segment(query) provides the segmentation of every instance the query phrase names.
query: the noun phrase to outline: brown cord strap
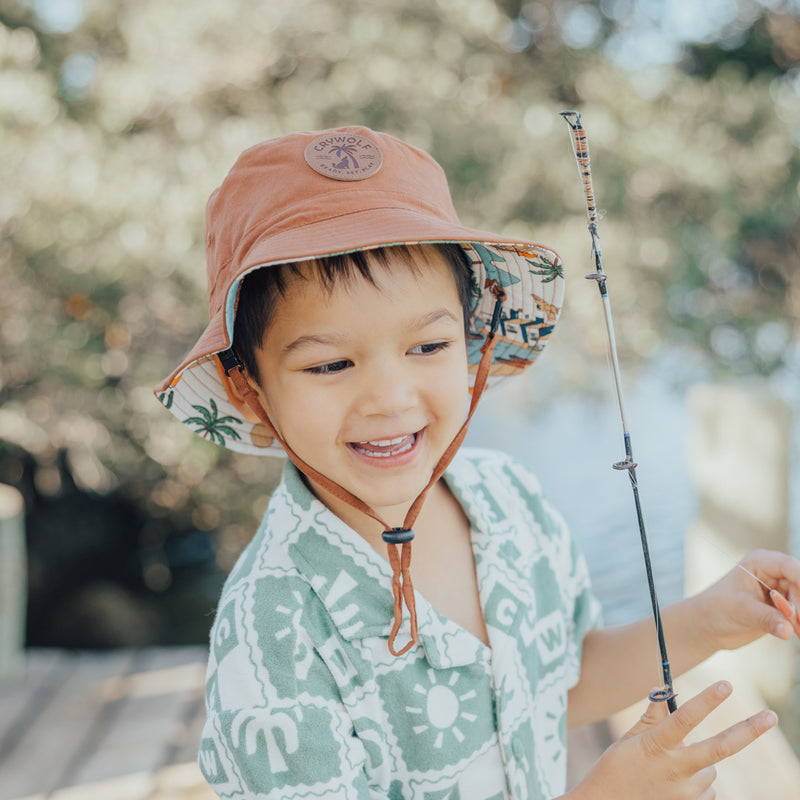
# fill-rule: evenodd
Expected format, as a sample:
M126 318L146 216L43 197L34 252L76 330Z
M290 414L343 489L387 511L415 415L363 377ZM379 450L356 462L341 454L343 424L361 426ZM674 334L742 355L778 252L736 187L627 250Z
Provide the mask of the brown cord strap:
M410 576L411 542L414 524L429 490L441 477L464 440L470 422L487 381L494 348L497 340L493 324L492 331L484 343L472 391L472 395L467 417L455 437L437 463L427 484L414 501L408 511L402 529L392 528L368 505L341 486L317 471L297 455L281 437L272 423L257 394L247 381L243 367L236 357L235 367L227 360L223 361L226 373L242 398L281 445L294 465L304 474L315 481L331 494L362 513L378 521L387 532L409 532L409 539L401 544L387 543L388 555L393 574L392 582L394 619L387 646L393 656L402 656L416 643L418 627L413 584ZM403 621L403 601L408 609L411 627L410 639L402 649L395 650L395 640ZM498 308L503 298L498 294ZM229 359L231 351L226 351L224 355Z
M413 585L410 575L411 551L411 541L398 545L391 544L387 546L390 563L393 571L394 620L389 639L388 646L390 652L395 658L404 654L417 642L417 618ZM409 611L411 628L409 640L401 650L395 650L395 639L402 624L403 614L402 609L404 599Z

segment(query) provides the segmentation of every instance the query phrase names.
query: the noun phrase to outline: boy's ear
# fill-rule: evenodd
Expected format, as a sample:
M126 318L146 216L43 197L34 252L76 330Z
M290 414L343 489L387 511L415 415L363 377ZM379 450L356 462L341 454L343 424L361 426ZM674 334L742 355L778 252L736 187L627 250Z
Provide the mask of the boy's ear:
M218 358L214 358L216 368L221 382L230 401L241 415L248 421L252 423L256 423L260 421L255 413L248 403L244 401L238 389L233 382L226 374L222 364ZM263 404L259 385L245 369L244 374L247 381L259 397L259 401Z

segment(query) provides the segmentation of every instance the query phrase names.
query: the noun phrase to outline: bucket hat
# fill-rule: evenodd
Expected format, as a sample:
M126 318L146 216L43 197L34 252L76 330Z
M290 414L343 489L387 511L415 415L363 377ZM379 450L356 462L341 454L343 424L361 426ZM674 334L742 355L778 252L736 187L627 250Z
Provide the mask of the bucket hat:
M218 189L210 196L206 211L206 244L210 323L177 368L154 389L160 402L201 437L242 453L284 456L284 451L264 422L247 419L230 388L223 359L230 358L239 287L244 277L254 269L400 244L458 243L472 265L474 301L469 321L468 358L472 381L477 371L486 338L494 322L496 337L488 370L487 386L522 372L536 360L552 332L563 302L564 280L560 258L552 249L536 243L463 227L454 210L444 172L430 155L390 135L356 126L311 132L299 132L257 144L242 153Z

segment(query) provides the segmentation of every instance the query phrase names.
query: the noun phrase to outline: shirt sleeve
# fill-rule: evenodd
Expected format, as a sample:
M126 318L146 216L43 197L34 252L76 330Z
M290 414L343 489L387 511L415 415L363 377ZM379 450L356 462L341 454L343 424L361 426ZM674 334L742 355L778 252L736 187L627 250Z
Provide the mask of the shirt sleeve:
M515 460L506 457L507 470L504 474L510 477L513 490L521 500L529 520L529 527L543 536L543 558L547 565L544 574L551 575L556 588L552 591L556 597L566 634L564 661L567 689L573 686L579 681L583 640L589 630L602 624L601 607L592 590L589 571L581 550L561 513L548 502L536 477L529 469Z
M548 506L548 511L559 532L559 561L560 576L567 628L567 649L565 661L568 673L567 684L569 689L577 684L580 678L583 640L589 630L602 626L602 613L601 606L592 590L589 570L582 552L561 514Z

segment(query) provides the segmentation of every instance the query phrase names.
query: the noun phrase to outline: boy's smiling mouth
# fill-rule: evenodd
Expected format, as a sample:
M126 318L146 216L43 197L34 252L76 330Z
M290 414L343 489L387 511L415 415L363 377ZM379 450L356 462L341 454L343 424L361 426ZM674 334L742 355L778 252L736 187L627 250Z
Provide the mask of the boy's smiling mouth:
M418 432L390 439L373 440L358 442L350 442L348 446L362 455L371 458L388 458L402 455L412 450L416 443L421 432Z

